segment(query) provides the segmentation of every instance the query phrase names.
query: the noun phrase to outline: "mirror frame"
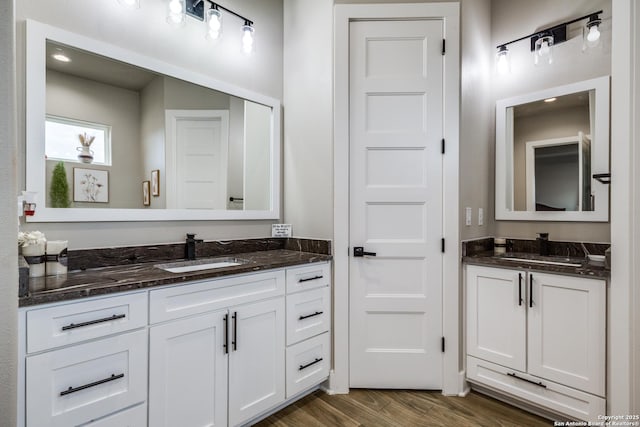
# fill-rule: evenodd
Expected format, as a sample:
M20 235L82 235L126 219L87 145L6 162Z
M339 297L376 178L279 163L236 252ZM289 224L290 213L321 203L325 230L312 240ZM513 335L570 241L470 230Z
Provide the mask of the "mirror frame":
M36 192L36 211L34 216L24 218L29 222L94 222L137 221L212 220L280 220L281 152L281 104L279 100L181 68L177 66L133 52L111 44L83 36L45 24L27 19L26 27L26 190ZM119 61L238 97L272 108L271 123L271 205L269 210L222 210L91 208L50 208L45 206L46 198L45 167L46 63L46 40L53 41L81 49Z
M511 132L506 127L512 125L507 108L527 103L578 92L595 90L595 98L594 125L596 131L592 133L593 148L591 154L592 174L609 173L609 105L610 101L609 90L609 75L556 87L497 101L496 108L495 207L495 220L557 221L607 222L609 218L609 184L604 184L591 177L592 185L592 193L595 199L595 210L591 211L513 211L514 200L513 175L513 141L509 142ZM511 208L507 208L509 199Z

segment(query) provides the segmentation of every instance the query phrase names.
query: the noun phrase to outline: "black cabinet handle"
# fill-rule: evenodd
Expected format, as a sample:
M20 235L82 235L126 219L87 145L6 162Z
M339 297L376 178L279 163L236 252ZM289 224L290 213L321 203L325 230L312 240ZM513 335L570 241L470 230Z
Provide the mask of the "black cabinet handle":
M228 329L228 314L225 314L223 319L224 329L224 344L223 342L224 353L227 354L228 352L228 340L229 336Z
M532 308L534 303L533 300L533 276L530 272L529 277L529 307Z
M237 323L238 321L237 316L237 312L234 312L232 316L233 322L233 334L232 343L233 351L237 351Z
M522 296L522 273L519 273L518 297L519 301L518 305L521 306L523 301Z
M376 253L374 252L366 252L363 247L354 247L354 251L353 256L355 257L372 256L376 256Z
M523 378L518 376L514 373L507 373L507 375L515 378L519 380L527 382L544 388L547 388L547 386L541 382L537 382Z
M309 367L322 361L324 359L322 358L315 358L315 360L305 365L300 365L299 368L300 371L305 369Z
M301 283L316 280L322 279L323 277L323 275L318 275L320 276L315 276L307 278L299 279L298 282Z
M112 316L104 318L75 324L73 323L62 327L62 331L64 331L82 327L100 323L109 322L109 321L121 319L127 316L123 314L118 315L114 314Z
M70 394L83 390L99 385L119 379L124 377L124 373L117 375L113 373L110 377L100 380L87 384L77 387L70 387L66 390L60 391L60 396L64 396Z
M320 312L316 311L315 313L307 315L301 316L299 316L299 320L302 320L313 317L323 314L323 313L321 310Z

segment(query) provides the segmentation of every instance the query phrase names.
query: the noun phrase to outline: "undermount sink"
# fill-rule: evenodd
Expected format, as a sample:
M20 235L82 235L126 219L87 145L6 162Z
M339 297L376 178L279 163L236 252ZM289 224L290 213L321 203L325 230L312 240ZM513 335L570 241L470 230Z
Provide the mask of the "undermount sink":
M243 265L249 263L250 261L238 258L230 257L218 257L216 258L208 258L196 260L174 262L154 265L154 267L173 273L181 273L206 270L216 269Z
M547 265L565 266L574 267L579 267L583 264L574 262L566 261L561 261L541 259L537 259L524 257L510 256L506 256L501 259L507 260L527 263Z

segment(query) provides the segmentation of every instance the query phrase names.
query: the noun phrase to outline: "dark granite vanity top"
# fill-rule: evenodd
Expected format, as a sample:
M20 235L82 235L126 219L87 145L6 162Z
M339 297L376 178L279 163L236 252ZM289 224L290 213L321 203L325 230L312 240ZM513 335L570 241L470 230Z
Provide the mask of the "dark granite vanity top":
M507 239L507 246L508 250L505 254L495 255L493 249L493 239L489 238L468 242L463 242L462 254L464 263L468 264L525 270L529 271L606 279L610 277L610 270L606 269L604 264L590 262L587 258L582 244L571 242L553 242L549 256L540 256L535 252L536 242L524 240ZM592 254L603 254L608 245L590 243L583 246ZM561 265L563 264L578 264L576 265Z
M252 252L236 252L228 249L222 253L209 250L198 251L198 259L202 251L205 257L213 257L229 255L249 262L239 265L213 269L179 273L171 273L155 266L170 261L182 261L178 258L164 258L146 259L143 255L135 259L144 258L145 262L132 262L107 266L93 266L77 270L70 270L68 274L63 276L51 276L29 279L29 287L32 291L26 296L19 299L19 306L23 307L134 290L198 280L215 278L235 274L247 273L331 260L330 249L330 242L325 242L320 248L292 242L280 245L283 248L274 248L273 239L269 239L269 244L258 247L243 245L239 247L258 249ZM104 249L118 251L126 258L131 248ZM222 242L204 242L203 246L219 244ZM146 250L138 248L138 252ZM157 250L158 246L152 248Z

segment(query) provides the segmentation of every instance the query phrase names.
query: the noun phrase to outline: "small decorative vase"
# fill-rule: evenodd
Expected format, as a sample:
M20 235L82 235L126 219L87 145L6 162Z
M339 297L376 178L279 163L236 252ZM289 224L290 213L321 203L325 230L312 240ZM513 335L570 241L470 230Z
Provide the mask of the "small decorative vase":
M94 152L92 150L91 151L89 146L81 146L76 148L78 152L79 150L79 154L77 156L78 160L84 163L88 164L92 163L94 157L93 156Z
M22 246L22 255L25 259L29 265L29 277L41 277L45 275L45 243L38 243L25 246Z

